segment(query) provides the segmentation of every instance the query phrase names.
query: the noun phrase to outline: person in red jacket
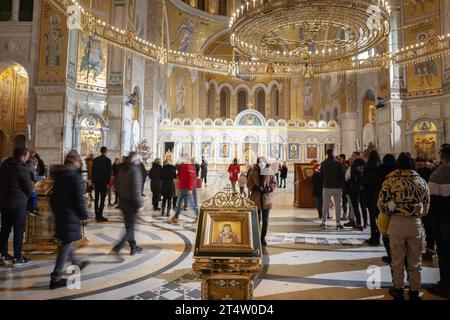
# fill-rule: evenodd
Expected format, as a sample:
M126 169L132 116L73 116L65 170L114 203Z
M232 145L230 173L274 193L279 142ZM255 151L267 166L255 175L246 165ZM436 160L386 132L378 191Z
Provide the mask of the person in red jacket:
M234 192L236 192L236 184L239 178L240 170L240 166L238 163L237 159L235 158L233 161L233 163L229 165L228 170L227 170L229 174L229 179L230 181Z
M176 213L170 220L171 223L177 223L179 215L181 211L182 204L184 203L185 199L189 201L191 205L195 212L196 216L198 215L198 209L195 204L193 197L193 191L196 186L196 177L197 177L195 164L190 163L182 160L178 165L177 169L178 171L178 186L180 194L179 194L177 202Z

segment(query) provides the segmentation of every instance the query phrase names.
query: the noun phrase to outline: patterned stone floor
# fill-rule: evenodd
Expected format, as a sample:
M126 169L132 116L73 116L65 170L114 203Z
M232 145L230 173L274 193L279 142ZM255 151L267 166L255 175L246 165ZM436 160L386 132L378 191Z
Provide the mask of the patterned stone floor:
M137 241L145 249L142 254L132 257L124 247L122 254L126 261L117 264L108 253L124 231L120 211L110 207L105 212L110 219L109 223L99 224L91 221L86 228L89 241L88 245L78 250L76 254L92 262L82 273L80 289L68 289L48 290L49 275L54 265L55 253L44 250L26 253L34 261L31 265L16 269L0 266L0 299L138 299L149 300L182 299L191 300L200 299L200 282L192 271L192 251L195 229L192 211L184 211L179 224L169 225L166 217L161 217L151 210L151 195L147 185L145 211L139 217L136 234ZM270 215L268 245L264 250L263 271L254 284L255 299L390 299L387 290L391 283L390 268L380 260L385 251L383 247L367 247L363 242L368 236L369 231L357 232L350 229L335 231L332 221L328 230L320 228L315 210L293 208L292 178L290 178L286 189L275 190L275 206ZM199 190L200 202L222 190L227 183L224 173L211 173L208 186ZM436 262L423 264L422 277L424 286L429 286L439 279ZM372 273L370 268L376 268L380 280L375 289L368 289L368 279ZM424 299L438 299L425 292Z

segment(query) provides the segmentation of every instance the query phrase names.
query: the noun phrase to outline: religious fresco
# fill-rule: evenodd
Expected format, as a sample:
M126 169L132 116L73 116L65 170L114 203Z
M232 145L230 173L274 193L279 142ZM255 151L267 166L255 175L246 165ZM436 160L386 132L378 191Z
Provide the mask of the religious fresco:
M226 159L228 159L230 156L230 147L231 147L230 143L220 143L219 146L219 158Z
M78 58L78 68L77 83L91 85L101 87L106 87L107 67L108 46L106 42L91 36L80 34Z
M92 116L88 116L83 119L80 124L81 128L80 135L81 135L80 139L81 147L80 153L82 157L87 157L91 153L95 153L99 150L102 145L102 126L100 121L98 117Z
M299 160L300 158L300 144L296 143L292 143L288 144L288 159L291 160Z
M211 142L203 142L202 145L202 157L205 157L207 159L212 158L212 147Z
M187 157L192 157L192 143L190 142L183 142L181 148L181 155Z
M185 114L186 112L186 106L185 102L186 94L186 87L184 77L180 75L177 79L176 90L176 113L179 114Z
M413 0L409 1L405 1L405 8L404 10L406 19L407 18L412 18L420 16L429 13L434 12L439 10L439 0Z
M441 58L436 58L425 61L421 61L407 67L407 76L408 92L423 92L428 90L439 89L442 87L441 66L442 65ZM439 34L440 27L438 18L436 18L431 20L422 22L417 24L412 27L405 30L406 34L406 43L410 45L419 42L427 42L430 38Z
M306 158L309 159L317 159L318 155L318 145L314 143L308 143L307 146L307 153Z
M275 159L281 159L282 157L282 144L278 143L274 143L270 144L270 158Z
M68 32L65 17L58 11L51 6L48 2L43 2L42 11L39 62L39 82L52 82L65 80L66 76L65 72L66 71Z
M0 126L5 133L11 135L18 131L26 131L26 125L28 105L29 83L28 74L22 66L14 64L0 73Z
M192 39L194 33L194 29L197 23L195 18L190 17L182 19L178 26L177 30L171 42L171 44L176 50L181 52L185 52L185 53L189 51Z
M423 157L426 155L431 159L437 160L437 129L436 124L430 121L426 120L423 120L416 122L412 129L413 135L413 152L415 157Z
M239 126L262 126L263 124L258 116L257 116L253 114L247 114L240 119L238 123Z

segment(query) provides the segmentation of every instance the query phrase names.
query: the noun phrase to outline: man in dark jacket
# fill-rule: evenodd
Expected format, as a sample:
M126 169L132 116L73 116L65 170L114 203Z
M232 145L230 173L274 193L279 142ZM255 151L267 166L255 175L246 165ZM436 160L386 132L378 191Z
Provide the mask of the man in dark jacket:
M81 228L81 221L87 219L88 215L85 206L83 197L84 191L83 181L79 170L81 166L81 158L75 149L68 153L65 159L64 165L55 166L52 172L54 182L54 186L50 201L51 208L55 218L55 237L62 242L58 249L58 254L53 272L51 275L50 290L67 286L67 280L61 277L66 261L71 258L72 265L76 265L82 270L87 264L87 262L78 260L73 254L73 242L82 239Z
M200 176L203 181L204 181L205 185L205 187L207 186L207 182L208 164L207 162L203 157L202 160L200 167Z
M14 263L14 267L29 264L32 262L22 255L22 250L23 240L26 224L28 199L30 194L34 189L34 185L31 179L29 171L25 163L29 158L30 152L25 148L15 148L13 157L4 161L0 169L0 190L1 230L0 234L1 248L1 254L4 263ZM8 240L12 229L13 231L13 236L14 258L8 254Z
M342 192L344 176L344 172L343 167L340 161L336 158L332 149L328 149L327 152L327 159L321 163L320 169L323 186L323 198L322 217L322 221L321 226L325 229L330 206L331 202L331 197L333 197L335 202L336 222L336 227L338 230L344 227L340 224L341 210L341 206Z
M446 146L440 150L441 165L431 176L429 181L430 195L430 211L432 211L435 231L435 239L437 247L437 253L439 262L440 280L438 284L429 289L430 293L450 299L450 215L449 211L450 205L450 146Z
M105 222L109 220L102 216L103 214L107 192L107 186L109 183L111 178L112 168L111 160L106 156L107 149L104 145L100 150L101 151L101 155L93 160L92 173L93 177L93 181L95 193L95 214L97 222Z
M120 258L119 253L126 241L130 246L130 255L134 255L143 251L141 247L137 246L134 234L135 221L137 213L143 211L144 207L143 206L141 189L142 183L142 175L139 168L140 162L138 154L131 151L127 159L123 164L116 179L116 186L119 196L120 207L124 216L125 230L126 230L125 234L116 246L112 249L112 253L117 257L118 263L124 260Z
M153 163L151 168L148 173L151 185L152 199L153 210L158 211L162 209L158 207L161 194L161 170L162 172L161 160L158 158L156 158Z

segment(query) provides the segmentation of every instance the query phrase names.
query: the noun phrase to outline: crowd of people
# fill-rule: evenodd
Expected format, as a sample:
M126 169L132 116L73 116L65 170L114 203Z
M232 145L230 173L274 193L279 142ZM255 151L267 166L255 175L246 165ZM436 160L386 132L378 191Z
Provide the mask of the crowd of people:
M381 245L381 238L388 254L381 259L391 265L394 288L389 291L395 299L404 300L403 282L405 268L410 286L409 295L411 300L420 299L419 292L421 285L420 273L422 260L433 261L433 257L437 254L439 260L440 282L430 289L431 292L448 297L450 292L449 274L450 270L450 240L450 217L448 209L450 205L450 145L446 144L441 146L439 163L434 163L426 157L414 159L410 153L402 152L397 158L391 154L386 154L382 159L376 150L371 150L365 159L361 152L355 151L349 160L342 154L336 157L331 149L327 151L327 158L321 163L313 163L313 194L316 199L318 215L321 220L321 227L327 229L327 219L331 219L330 208L335 207L336 230L341 230L348 227L361 231L370 226L370 238L366 240L366 244L372 246ZM382 233L379 229L379 215L388 220L388 229ZM426 249L423 250L423 235L426 241ZM344 225L340 221L348 221Z
M370 226L370 238L366 240L366 245L377 246L383 242L387 254L381 259L391 265L393 288L389 291L395 299L404 299L404 273L406 269L410 286L409 297L413 300L420 298L422 260L433 260L436 254L439 260L440 282L428 290L448 297L450 285L450 217L448 209L450 205L450 145L441 145L440 162L435 164L426 157L414 159L411 154L403 152L397 157L387 153L382 159L376 150L371 150L365 158L361 152L354 152L348 161L343 153L336 157L332 149L327 150L327 158L321 163L314 162L313 194L317 201L317 210L322 228L327 229L327 220L331 219L331 208L335 208L336 229L341 230L347 227L361 232ZM167 160L155 159L148 173L138 153L131 152L120 161L117 157L113 163L108 157L108 148L102 147L98 158L91 154L86 160L87 184L82 177L83 162L77 151L71 150L66 156L63 165L51 166L49 175L54 182L50 203L55 219L55 237L59 240L58 253L53 271L50 276L50 289L66 286L66 280L60 276L67 260L82 269L89 263L76 258L72 244L82 238L81 226L89 219L84 200L86 192L94 202L95 221L101 223L109 221L104 215L105 201L108 196L108 205L116 205L124 214L125 234L110 252L119 262L124 260L119 254L126 242L130 247L130 255L136 255L144 250L135 243L134 228L137 214L145 209L143 203L145 181L149 177L153 210L168 218L169 223L177 223L182 210L187 210L188 203L194 212L197 220L199 207L196 189L207 184L208 162L203 158L200 165L185 155L174 164ZM45 178L46 170L45 165L35 150L16 148L12 157L3 162L0 169L0 181L9 181L0 185L1 230L0 234L2 263L17 267L32 263L23 254L22 245L28 214L39 215L34 183ZM238 192L255 203L261 227L261 243L265 246L270 212L273 206L273 193L276 188L286 188L287 164L269 163L265 157L257 157L257 164L241 166L236 158L227 168L232 192ZM8 253L8 240L13 231L13 256ZM388 228L381 228L379 217L387 217ZM423 229L427 248L422 250L423 233ZM116 199L112 203L113 192Z

